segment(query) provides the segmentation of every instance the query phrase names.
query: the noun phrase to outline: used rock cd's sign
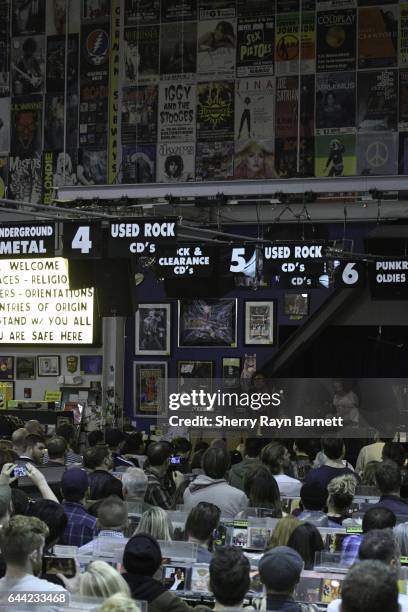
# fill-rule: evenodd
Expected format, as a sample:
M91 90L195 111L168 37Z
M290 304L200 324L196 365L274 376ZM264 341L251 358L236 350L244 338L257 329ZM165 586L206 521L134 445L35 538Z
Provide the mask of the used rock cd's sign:
M156 255L156 270L158 275L164 278L171 277L175 277L179 278L192 276L199 277L207 277L211 275L213 269L212 252L211 248L189 244L184 244L177 247L160 247L159 251Z
M89 345L93 343L94 288L69 290L68 260L58 258L0 260L0 344L42 344Z
M52 257L55 253L55 225L51 223L50 224L34 223L17 223L15 224L2 224L0 227L0 258L20 257Z
M167 241L171 242L176 240L177 234L177 224L176 219L170 219L162 220L153 218L140 221L129 219L119 222L111 222L109 227L108 246L108 255L111 257L123 257L135 255L152 255L156 253L156 247L157 243Z

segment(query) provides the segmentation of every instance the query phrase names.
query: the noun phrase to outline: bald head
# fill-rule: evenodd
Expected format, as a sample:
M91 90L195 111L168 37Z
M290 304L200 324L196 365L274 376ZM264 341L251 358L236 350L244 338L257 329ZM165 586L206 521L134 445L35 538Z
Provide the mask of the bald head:
M25 428L29 435L30 434L34 434L42 436L44 435L44 431L43 427L39 421L32 419L34 420L30 420L25 424Z
M13 449L20 455L24 453L26 449L26 439L28 435L28 431L24 428L19 428L13 432L11 439L13 444Z

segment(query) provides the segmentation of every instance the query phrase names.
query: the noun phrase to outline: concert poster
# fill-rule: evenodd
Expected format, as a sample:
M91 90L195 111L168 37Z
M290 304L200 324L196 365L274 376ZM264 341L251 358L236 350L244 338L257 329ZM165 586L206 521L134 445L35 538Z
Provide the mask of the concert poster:
M408 3L404 3L399 5L400 12L399 19L399 67L408 66Z
M109 25L100 24L96 25L88 25L82 25L81 32L81 50L80 54L81 62L81 85L90 84L108 84L109 70Z
M162 142L181 142L195 139L196 115L196 85L182 80L176 80L172 82L160 82L159 91L158 128L158 140Z
M106 149L95 149L86 150L82 148L78 149L77 170L77 180L79 185L107 184L107 153Z
M306 177L314 176L314 137L300 138L299 148L297 138L291 138L279 138L275 139L275 168L277 175L281 178L289 178L297 176ZM298 168L298 150L299 152L299 171Z
M197 139L206 142L223 140L232 140L234 136L234 81L212 81L197 84Z
M32 96L25 98L13 98L11 104L11 152L16 156L35 158L34 153L40 153L42 149L42 130L43 100L42 96Z
M245 180L260 179L277 178L275 171L275 155L274 151L275 145L274 139L269 140L253 140L239 143L235 143L234 174L234 178Z
M157 120L158 98L158 89L157 85L147 85L138 87L127 88L123 88L121 124L122 143L126 144L141 143L152 143L157 141Z
M381 132L370 134L359 134L357 138L357 170L358 174L363 176L384 175L395 175L399 172L397 170L398 164L398 133Z
M13 38L11 49L11 60L13 91L13 96L23 96L28 94L43 93L44 89L45 73L45 36L29 36L27 37Z
M0 198L7 198L8 173L8 156L0 156Z
M237 13L239 18L251 18L262 17L260 18L268 17L272 17L275 15L276 5L275 0L252 0L250 3L246 0L238 0L237 5Z
M300 34L299 13L277 15L276 36L275 40L276 46L275 50L276 70L276 75L287 75L299 72L299 42Z
M277 77L276 82L275 126L275 132L276 138L288 138L293 137L297 138L298 130L298 76L289 76L287 77Z
M12 34L14 37L29 34L45 34L45 8L46 0L24 0L26 1L12 0Z
M10 96L10 45L9 38L0 38L0 97L6 96Z
M320 177L329 177L352 176L356 175L356 138L355 134L339 134L337 135L324 135L316 136L315 141L315 176Z
M335 134L349 132L347 133L355 132L356 85L354 72L346 72L342 73L338 73L316 74L316 134Z
M174 183L194 181L195 177L195 142L163 142L158 144L157 149L157 182Z
M68 151L64 153L62 150L58 151L51 151L43 150L42 162L43 168L42 170L43 176L42 180L43 184L43 201L47 204L51 204L57 195L56 189L65 186L78 184L77 171L77 164L76 151Z
M46 0L46 32L48 36L65 35L67 16L66 12L67 4L67 0ZM69 33L79 33L80 29L81 5L82 0L69 0L68 29Z
M236 24L234 19L219 21L202 21L198 23L197 46L197 73L200 77L219 78L233 78L235 74L236 38Z
M238 19L237 29L236 70L237 77L243 77L269 75L274 75L274 53L275 49L274 16L259 16L257 17L247 17Z
M314 12L303 13L301 27L301 74L312 74L315 72L316 52L316 16Z
M358 69L379 68L383 68L396 66L398 62L398 6L379 6L359 9L358 46Z
M198 142L196 152L196 181L208 181L227 180L233 178L233 167L234 145L233 141L224 140L226 141L204 142Z
M84 21L109 20L110 12L110 7L111 3L110 0L82 0L83 4L83 14L82 16Z
M8 194L8 198L25 202L38 203L42 202L42 173L41 152L33 152L26 155L14 154L10 156L9 161Z
M44 150L52 151L56 151L60 149L61 145L64 141L64 95L62 94L47 94L45 97L44 132Z
M398 96L398 74L397 70L384 70L382 71L375 71L359 72L357 76L357 125L358 131L364 132L397 130L398 116L397 110Z
M10 98L0 98L0 153L9 152L10 148Z
M159 23L160 19L160 0L125 0L125 7L124 20L125 26L142 25L154 23Z
M197 19L197 0L161 0L161 21L164 22L193 21Z
M123 59L124 63L123 82L123 86L130 86L148 83L157 81L159 76L159 42L160 26L155 25L151 26L126 28L124 32L123 45Z
M234 137L236 141L267 139L273 139L275 130L274 121L275 81L274 77L269 77L254 78L237 79L235 87L235 132Z
M199 20L218 19L228 19L236 17L236 0L198 0L199 8Z
M64 92L65 84L65 46L66 40L65 36L47 36L47 58L46 81L46 87L47 93L51 93ZM68 36L67 76L67 90L71 91L78 88L78 45L79 43L77 34L72 34Z
M86 149L91 147L100 148L104 147L107 142L108 106L108 89L106 85L101 84L93 86L86 85L81 88L79 110L79 146Z
M408 130L408 70L399 70L399 102L398 109L399 107L398 128L401 131Z
M122 147L122 183L151 183L155 182L156 150L156 145L152 144L134 144L132 145L126 145Z
M183 77L181 78L192 79L196 72L197 68L197 23L193 22L180 22L162 24L161 29L160 62L160 72L162 80L168 79L172 80L176 74Z
M317 72L328 72L354 70L356 67L356 35L357 17L355 9L346 9L342 10L317 12L317 62L316 66Z

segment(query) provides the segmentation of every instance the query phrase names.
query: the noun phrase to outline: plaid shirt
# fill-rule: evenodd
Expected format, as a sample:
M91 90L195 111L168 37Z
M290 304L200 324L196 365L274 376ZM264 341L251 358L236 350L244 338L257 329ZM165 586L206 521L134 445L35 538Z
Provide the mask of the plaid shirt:
M353 564L358 558L358 554L359 548L363 538L363 536L358 534L353 534L345 538L342 543L341 556L341 560L340 562L342 566L348 566Z
M92 540L97 535L96 522L96 518L88 513L82 504L71 502L63 502L64 511L68 519L68 523L65 531L63 535L60 539L59 544L66 545L76 546L80 547Z
M153 468L147 468L145 471L148 481L147 489L145 495L144 501L153 506L158 506L164 509L171 509L172 505L172 496L168 489L165 488L163 481L156 473Z

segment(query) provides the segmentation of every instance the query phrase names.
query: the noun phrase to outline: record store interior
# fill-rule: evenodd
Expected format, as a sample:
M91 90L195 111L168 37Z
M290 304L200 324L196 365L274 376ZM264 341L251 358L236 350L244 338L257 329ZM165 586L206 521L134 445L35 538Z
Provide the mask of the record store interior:
M408 612L408 2L365 0L0 0L0 611L189 612L256 610L275 612Z

